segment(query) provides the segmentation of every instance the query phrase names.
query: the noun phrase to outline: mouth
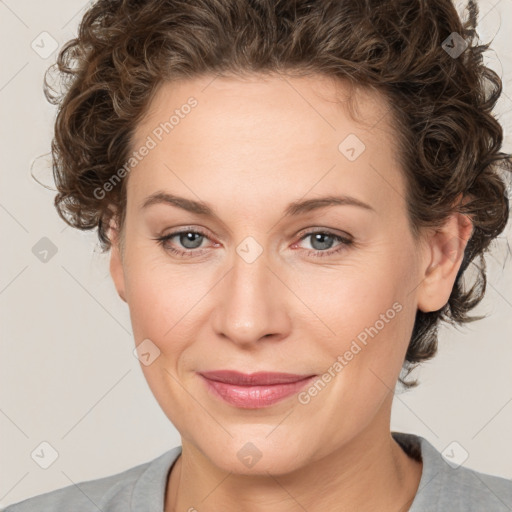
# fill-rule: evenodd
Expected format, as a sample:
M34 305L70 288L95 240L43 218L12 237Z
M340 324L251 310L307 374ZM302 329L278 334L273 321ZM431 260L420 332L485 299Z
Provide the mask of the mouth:
M207 388L217 398L237 408L250 409L256 409L270 406L292 396L314 380L318 375L311 375L269 372L260 372L248 374L227 370L203 372L198 374L206 384Z

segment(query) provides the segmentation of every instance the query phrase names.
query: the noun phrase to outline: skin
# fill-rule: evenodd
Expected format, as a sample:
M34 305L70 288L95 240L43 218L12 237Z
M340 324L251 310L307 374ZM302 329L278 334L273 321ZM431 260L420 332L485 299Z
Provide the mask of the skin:
M419 241L413 237L406 214L404 177L397 160L388 105L377 92L354 91L361 123L351 117L345 108L349 90L345 84L321 77L253 76L249 78L203 77L161 86L131 140L133 148L140 147L154 128L193 95L199 103L130 173L127 186L127 208L124 226L111 225L112 249L110 271L120 297L128 303L136 345L148 338L161 352L151 365L140 365L155 398L181 435L182 453L170 472L165 499L165 511L354 511L407 511L418 488L423 465L407 456L390 435L390 418L393 393L411 334L417 309L435 312L447 303L473 226L468 218L454 213L439 230L424 230ZM322 375L366 328L371 326L397 302L402 308L307 405L298 402L297 395L263 409L239 409L214 397L196 372L229 368L248 373L262 370ZM345 194L370 204L374 211L351 205L330 206L293 216L284 216L285 208L293 201ZM157 190L208 203L217 216L210 218L164 203L141 209L146 198ZM154 239L181 228L201 229L207 234L194 245L176 235L167 245L197 254L188 258L173 255ZM355 134L367 147L355 161L349 161L337 148L348 134ZM250 235L263 251L251 264L237 253L237 246ZM251 468L241 463L236 453L250 441L262 455ZM335 254L342 241L327 238L323 245L310 235L312 230L348 237L354 241Z

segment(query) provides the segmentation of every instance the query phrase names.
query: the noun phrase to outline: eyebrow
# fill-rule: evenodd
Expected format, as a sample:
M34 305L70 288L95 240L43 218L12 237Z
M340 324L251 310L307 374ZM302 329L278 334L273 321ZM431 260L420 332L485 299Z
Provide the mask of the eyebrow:
M355 206L376 213L374 208L360 200L350 196L344 195L342 196L329 196L304 200L300 200L290 203L284 212L284 216L295 216L315 210L331 206L342 205L346 205ZM207 217L218 217L207 203L185 198L161 191L158 191L147 197L142 204L141 209L145 209L156 204L169 204L193 213Z

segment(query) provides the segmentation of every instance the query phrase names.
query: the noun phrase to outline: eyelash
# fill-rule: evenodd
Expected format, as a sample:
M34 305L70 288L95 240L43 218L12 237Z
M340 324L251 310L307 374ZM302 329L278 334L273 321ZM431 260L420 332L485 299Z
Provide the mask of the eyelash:
M346 249L354 243L351 239L337 235L327 230L309 231L300 238L299 242L308 237L318 233L331 236L334 240L340 242L339 246L333 250L326 250L322 251L318 250L307 250L307 256L323 257L327 256L331 256L340 252ZM194 229L182 229L154 239L165 250L181 257L192 257L202 252L200 249L194 249L182 251L170 246L166 246L167 241L181 234L192 233L201 235L208 239L207 234L200 230Z

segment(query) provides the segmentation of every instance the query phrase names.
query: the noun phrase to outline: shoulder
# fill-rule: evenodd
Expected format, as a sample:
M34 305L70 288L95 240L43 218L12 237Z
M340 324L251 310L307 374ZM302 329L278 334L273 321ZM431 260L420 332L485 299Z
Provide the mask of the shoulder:
M433 477L437 483L436 488L439 489L438 502L439 510L451 509L456 510L465 510L469 512L487 510L509 512L512 508L512 481L504 478L487 474L461 466L453 467L446 462L441 454L439 454L441 468Z
M100 510L104 512L111 512L137 510L134 506L135 501L145 501L151 499L157 502L164 497L168 471L181 452L181 447L175 447L154 459L116 474L92 480L84 481L26 499L5 508L3 512L68 512L72 510L83 512L96 512Z
M509 512L512 508L512 480L479 472L463 466L468 454L459 443L453 442L441 453L424 438L411 434L393 433L393 437L397 440L408 453L420 453L423 461L423 468L420 483L415 498L409 512L429 512L449 510L463 510L469 512L487 510Z

